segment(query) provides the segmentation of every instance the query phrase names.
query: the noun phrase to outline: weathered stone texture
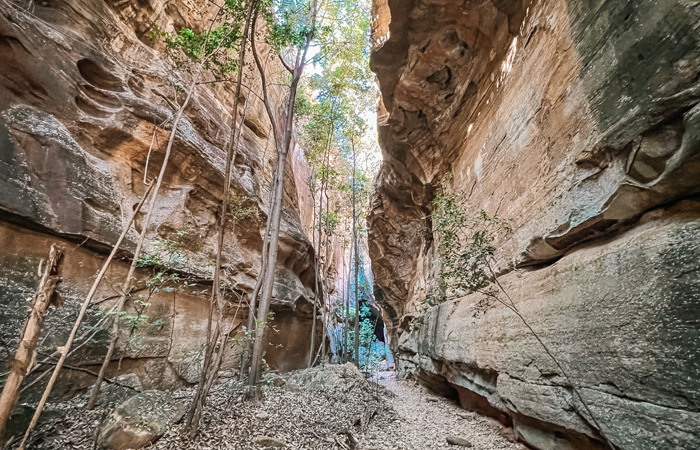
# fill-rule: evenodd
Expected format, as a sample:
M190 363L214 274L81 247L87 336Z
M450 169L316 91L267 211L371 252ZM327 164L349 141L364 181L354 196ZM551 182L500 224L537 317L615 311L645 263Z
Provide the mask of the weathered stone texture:
M434 185L446 172L454 173L453 185L467 194L472 208L510 220L515 234L498 245L498 272L524 314L559 358L589 403L605 434L621 449L693 448L698 438L698 356L694 344L700 336L697 311L700 306L697 242L700 182L700 7L696 2L539 0L509 2L482 0L462 2L389 0L375 5L377 24L372 60L382 91L379 126L384 162L377 179L370 219L370 248L378 298L383 304L401 366L434 383L442 377L456 387L464 404L514 422L522 438L537 448L598 448L600 437L597 429L540 346L511 312L474 294L423 313L420 303L437 284L434 246L429 217Z
M144 173L152 180L160 169L176 105L189 81L176 75L161 50L162 44L152 43L145 35L155 26L170 32L186 26L201 32L216 12L211 3L187 1L96 2L84 0L64 0L56 2L34 2L30 13L11 1L0 4L0 240L0 317L3 342L12 349L28 294L37 282L32 274L51 241L58 241L68 249L62 293L67 305L49 314L44 353L64 341L77 310L96 273L145 190ZM144 252L157 252L157 238L179 240L186 263L177 269L198 282L195 287L162 290L149 298L148 323L121 339L122 372L136 371L147 387L171 386L197 380L199 349L204 339L216 243L216 225L221 196L225 158L223 149L228 138L233 90L231 83L199 86L180 123ZM273 309L286 319L278 325L285 333L284 350L270 348L269 360L274 368L304 367L309 345L314 278L312 249L307 235L311 220L308 189L296 173L307 169L299 148L290 154L284 201L284 210ZM244 88L238 119L247 111L232 178L232 190L260 213L258 218L228 224L224 264L233 300L251 293L260 268L262 238L268 206L269 188L276 156L269 123L259 98ZM115 263L101 289L98 309L111 306L128 266L127 256L134 250L144 213L140 213L126 238L122 261ZM107 332L100 332L95 342L83 348L85 362L100 363ZM243 81L258 91L259 82L250 70ZM142 282L151 275L145 268L137 274ZM63 386L82 388L88 379ZM245 320L248 308L242 307L238 320ZM273 90L273 96L279 100L284 92ZM284 359L284 351L289 351L294 359ZM100 319L91 312L91 324ZM275 60L268 62L275 73Z
M622 448L689 448L700 425L700 412L696 409L700 398L700 351L694 344L700 335L697 325L699 318L700 280L697 276L700 244L694 237L700 230L700 221L693 219L651 221L628 232L614 240L567 255L547 268L525 273L512 272L500 278L505 288L515 300L519 310L560 362L582 394L609 438ZM402 366L437 373L454 385L463 387L486 398L492 406L515 415L522 415L595 437L585 410L572 397L568 382L517 316L491 299L478 295L470 295L459 301L446 303L432 310L412 324L412 330L401 335L399 349ZM636 270L640 264L651 269L647 271Z
M102 423L97 443L100 448L115 450L138 449L154 442L164 434L168 428L181 419L187 410L187 406L182 402L175 400L167 392L148 390L135 395L116 407Z

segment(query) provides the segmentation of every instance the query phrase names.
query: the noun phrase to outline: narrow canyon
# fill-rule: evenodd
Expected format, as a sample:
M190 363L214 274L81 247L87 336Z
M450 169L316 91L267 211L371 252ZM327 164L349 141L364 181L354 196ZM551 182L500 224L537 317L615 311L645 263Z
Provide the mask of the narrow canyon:
M0 0L0 391L0 447L7 448L427 449L448 448L570 450L693 450L700 441L700 0L273 0Z

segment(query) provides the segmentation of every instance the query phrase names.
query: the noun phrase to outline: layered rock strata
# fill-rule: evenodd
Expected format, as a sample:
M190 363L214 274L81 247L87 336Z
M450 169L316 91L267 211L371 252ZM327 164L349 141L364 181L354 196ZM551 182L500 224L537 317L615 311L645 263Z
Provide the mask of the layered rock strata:
M700 423L700 352L695 344L699 338L700 286L698 232L700 208L700 7L694 2L542 0L376 1L374 8L372 65L380 84L379 130L384 162L376 181L368 237L378 299L383 305L400 370L415 373L438 388L457 390L464 406L491 414L514 425L522 440L539 449L602 448L603 434L620 449L661 449L694 448ZM558 358L591 408L593 419L573 393L569 383L517 317L497 303L473 293L424 311L421 302L438 284L435 246L429 217L436 184L447 173L453 173L453 187L467 195L472 208L509 220L515 233L498 244L499 279L513 297L522 314Z

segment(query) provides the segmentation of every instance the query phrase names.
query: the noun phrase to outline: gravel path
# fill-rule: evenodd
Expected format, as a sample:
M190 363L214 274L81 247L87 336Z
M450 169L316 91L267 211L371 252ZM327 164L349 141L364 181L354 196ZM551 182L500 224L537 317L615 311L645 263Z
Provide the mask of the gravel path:
M279 441L289 450L426 450L446 448L457 450L464 447L448 445L447 436L466 439L477 450L497 450L526 449L522 445L510 442L500 425L490 419L468 412L446 399L437 396L411 381L396 381L393 372L384 372L372 377L378 384L367 381L353 365L319 367L276 377L280 383L271 383L264 388L264 399L259 402L241 400L242 385L234 381L223 379L213 388L197 438L191 441L183 436L182 423L174 424L149 450L260 450L264 448L263 437ZM34 449L59 449L94 450L97 436L96 429L109 410L102 407L92 411L84 411L85 397L78 397L69 402L52 406L56 413L40 426L32 445ZM189 405L195 389L189 388L171 393L173 397Z
M462 447L447 444L447 437L452 436L464 439L480 450L496 450L527 449L522 444L511 442L502 426L490 419L472 412L468 412L446 399L435 395L423 387L412 381L397 381L393 372L382 372L374 379L395 395L387 401L393 414L376 415L360 441L364 450L421 450L450 448L455 450Z

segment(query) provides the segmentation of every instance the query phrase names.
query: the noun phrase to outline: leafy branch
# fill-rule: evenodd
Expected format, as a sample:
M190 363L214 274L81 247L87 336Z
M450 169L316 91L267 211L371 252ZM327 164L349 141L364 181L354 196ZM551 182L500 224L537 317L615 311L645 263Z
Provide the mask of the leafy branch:
M489 216L483 209L474 214L463 192L453 192L448 186L453 177L448 173L437 186L437 194L433 202L434 209L431 215L433 230L437 239L440 273L440 281L443 294L434 291L426 297L425 306L432 306L446 301L449 294L462 295L473 292L478 292L494 300L515 314L553 362L572 389L596 427L602 439L611 450L615 448L605 434L597 419L571 377L547 345L519 310L514 300L499 280L494 269L495 263L496 244L512 233L512 228L508 222L495 216Z

